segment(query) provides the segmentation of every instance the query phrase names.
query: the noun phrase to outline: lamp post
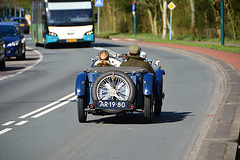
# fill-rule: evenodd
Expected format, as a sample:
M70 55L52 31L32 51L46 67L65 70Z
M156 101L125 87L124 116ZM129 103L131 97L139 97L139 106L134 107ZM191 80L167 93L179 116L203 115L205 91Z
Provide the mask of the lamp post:
M136 36L136 0L135 0L131 3L133 3L132 9L134 18L134 36Z
M6 1L6 14L5 18L7 19L7 0Z

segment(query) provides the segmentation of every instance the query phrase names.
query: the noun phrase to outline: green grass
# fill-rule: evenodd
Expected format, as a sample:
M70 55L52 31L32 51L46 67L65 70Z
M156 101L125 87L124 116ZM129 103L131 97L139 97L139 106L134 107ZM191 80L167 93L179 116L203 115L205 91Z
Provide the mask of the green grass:
M230 45L225 45L221 46L221 39L217 39L202 37L184 36L173 36L172 39L173 40L163 39L162 40L161 36L154 36L151 34L138 34L135 36L131 34L117 34L113 35L110 35L110 37L121 38L129 38L134 39L151 42L168 43L178 44L182 45L193 46L197 47L213 49L229 52L238 53L240 54L240 40L237 41L225 39L225 44L228 44ZM238 44L239 46L235 46L231 45L230 44Z

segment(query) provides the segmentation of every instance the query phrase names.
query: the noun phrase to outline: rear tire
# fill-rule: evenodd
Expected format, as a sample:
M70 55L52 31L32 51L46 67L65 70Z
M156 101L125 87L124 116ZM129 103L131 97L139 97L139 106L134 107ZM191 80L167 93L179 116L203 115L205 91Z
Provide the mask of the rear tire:
M161 116L162 106L162 97L156 97L155 100L154 113L155 116L160 117Z
M153 94L151 95L144 95L144 116L147 122L147 123L151 123L153 119Z
M5 56L1 62L0 60L0 69L5 69Z
M86 113L85 108L87 108L87 103L86 96L79 96L77 99L77 103L78 115L78 119L80 123L82 123L86 122L87 116L87 111Z

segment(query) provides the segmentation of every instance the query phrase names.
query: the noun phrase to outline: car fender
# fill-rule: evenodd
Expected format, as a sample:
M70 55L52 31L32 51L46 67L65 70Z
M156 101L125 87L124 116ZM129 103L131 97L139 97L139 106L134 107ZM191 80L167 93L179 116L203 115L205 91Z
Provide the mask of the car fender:
M157 69L155 70L156 78L157 83L158 82L162 82L163 80L163 75L165 75L165 71L162 69Z
M85 95L86 89L87 76L86 73L82 72L83 73L79 73L77 76L75 88L75 94L79 96Z
M151 73L146 73L145 75L144 73L143 80L143 94L146 95L151 95L153 92L153 74Z

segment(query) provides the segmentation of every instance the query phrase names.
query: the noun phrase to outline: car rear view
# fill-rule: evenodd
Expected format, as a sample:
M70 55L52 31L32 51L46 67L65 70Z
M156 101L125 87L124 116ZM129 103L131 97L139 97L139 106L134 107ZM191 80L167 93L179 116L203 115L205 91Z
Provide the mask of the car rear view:
M23 17L19 18L21 17L14 17L9 20L12 22L18 22L22 32L27 33L25 34L29 34L29 25L26 19Z

